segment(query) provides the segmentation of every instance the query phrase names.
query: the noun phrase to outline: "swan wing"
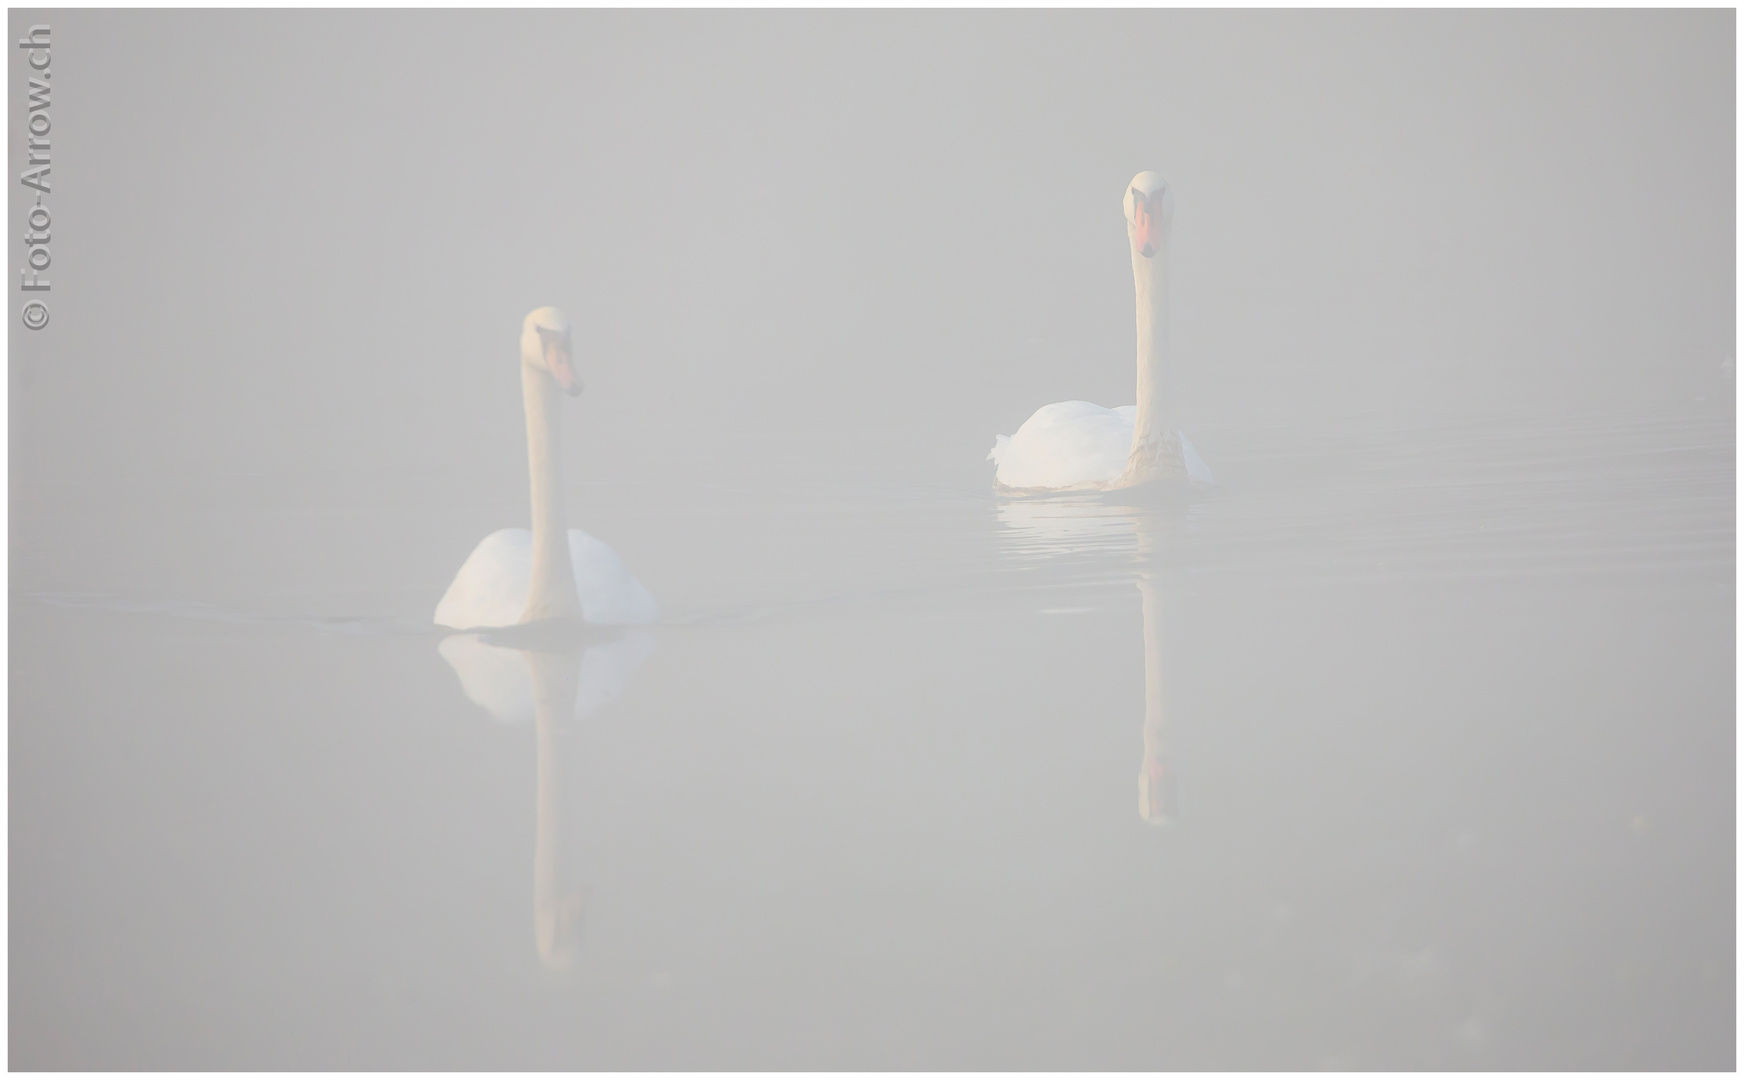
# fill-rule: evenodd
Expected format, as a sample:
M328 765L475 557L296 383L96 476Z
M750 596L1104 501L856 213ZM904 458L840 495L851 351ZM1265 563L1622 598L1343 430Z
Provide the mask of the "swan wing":
M1061 488L1113 479L1124 470L1131 444L1136 406L1108 409L1083 400L1049 404L1037 410L1006 442L995 446L997 482L1012 488Z
M610 546L582 530L572 528L568 533L573 570L585 621L591 624L627 626L652 624L659 620L659 608L651 594L630 572L627 566Z
M484 538L467 558L439 603L434 615L435 625L458 629L511 626L518 623L525 609L530 582L531 552L531 535L528 530L511 528L497 531Z

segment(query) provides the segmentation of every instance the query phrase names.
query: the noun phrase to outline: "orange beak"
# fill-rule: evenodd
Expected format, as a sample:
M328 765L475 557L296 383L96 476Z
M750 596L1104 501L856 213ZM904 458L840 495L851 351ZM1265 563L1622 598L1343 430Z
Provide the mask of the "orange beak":
M1135 231L1133 243L1135 248L1145 258L1153 258L1159 247L1159 232L1155 218L1147 204L1135 199L1134 227Z
M544 350L545 361L550 372L561 388L568 394L572 396L580 394L583 388L581 380L575 372L567 343L556 339L545 341Z

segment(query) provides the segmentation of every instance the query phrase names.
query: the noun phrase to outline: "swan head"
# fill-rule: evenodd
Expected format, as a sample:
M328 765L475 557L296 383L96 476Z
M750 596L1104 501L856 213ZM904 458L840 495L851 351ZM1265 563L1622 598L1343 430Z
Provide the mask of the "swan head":
M571 323L559 309L554 307L541 307L529 313L523 321L520 349L523 366L546 372L569 396L578 395L582 390L582 383L575 370L571 339Z
M1152 258L1161 250L1172 216L1174 205L1172 190L1160 174L1149 171L1138 173L1130 182L1124 196L1123 203L1133 250L1146 259Z

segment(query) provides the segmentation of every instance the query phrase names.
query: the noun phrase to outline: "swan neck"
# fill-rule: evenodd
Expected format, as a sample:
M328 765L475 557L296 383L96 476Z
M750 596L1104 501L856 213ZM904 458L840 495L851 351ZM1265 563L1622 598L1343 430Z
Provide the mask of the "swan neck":
M528 438L531 502L532 558L527 608L522 617L523 623L555 618L580 620L582 615L571 563L561 489L559 396L551 379L543 372L523 364L522 375Z
M1173 374L1170 361L1169 253L1166 230L1157 253L1148 260L1134 250L1132 254L1136 301L1137 349L1137 414L1135 418L1135 447L1157 437L1173 437L1178 430L1170 406L1170 384Z

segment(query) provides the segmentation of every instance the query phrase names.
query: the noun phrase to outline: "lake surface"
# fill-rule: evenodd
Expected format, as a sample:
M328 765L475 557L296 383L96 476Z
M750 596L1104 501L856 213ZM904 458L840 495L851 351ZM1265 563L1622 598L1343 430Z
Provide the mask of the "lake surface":
M10 1057L15 1068L1732 1068L1735 1063L1735 418L1724 404L1193 430L1221 486L1186 505L998 500L982 485L795 480L570 484L570 520L610 542L663 605L660 625L527 655L479 641L450 646L427 622L446 583L479 536L525 520L524 490L436 467L342 482L263 483L242 464L100 487L52 486L14 470L11 526ZM467 673L504 690L498 717L466 694ZM581 707L539 714L540 688Z

